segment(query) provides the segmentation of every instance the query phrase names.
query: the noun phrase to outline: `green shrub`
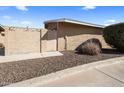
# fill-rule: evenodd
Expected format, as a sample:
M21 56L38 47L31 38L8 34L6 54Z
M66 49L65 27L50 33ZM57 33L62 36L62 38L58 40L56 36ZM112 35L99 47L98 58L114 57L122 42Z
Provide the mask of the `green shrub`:
M111 25L104 28L103 31L103 36L106 42L107 43L112 47L117 49L120 50L124 50L124 23L120 23L112 25Z

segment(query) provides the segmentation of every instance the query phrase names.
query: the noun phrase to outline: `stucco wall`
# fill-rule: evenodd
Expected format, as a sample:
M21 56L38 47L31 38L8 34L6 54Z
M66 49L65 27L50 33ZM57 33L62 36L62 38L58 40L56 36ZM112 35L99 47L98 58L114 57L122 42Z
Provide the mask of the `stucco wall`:
M48 31L47 29L42 29L41 38L41 52L46 52L47 50L47 42L48 38L47 40L48 37L48 33L47 35Z
M59 25L59 29L58 38L59 36L58 41L58 50L59 50L61 51L65 49L69 50L73 50L79 45L83 42L87 40L88 39L93 38L97 38L101 41L103 48L105 48L109 47L105 42L103 37L102 36L102 29L100 28L91 27L79 25L67 23L60 23Z
M83 42L87 40L87 39L94 38L98 38L102 43L103 48L108 48L107 44L105 42L103 37L102 36L102 29L100 28L91 27L79 25L67 23L60 23L57 25L56 23L50 24L45 25L47 29L41 29L41 33L40 30L40 29L23 28L15 27L9 28L11 27L4 27L5 29L5 36L2 36L0 33L0 43L3 43L5 46L5 55L18 54L29 53L33 53L37 52L38 53L47 51L51 51L56 50L58 49L59 51L68 50L73 50L79 45ZM55 49L51 49L53 48L57 48ZM58 25L58 29L57 28ZM53 32L54 30L54 34Z
M40 52L40 30L38 29L34 29L18 28L12 28L6 27L5 30L6 39L6 43L7 43L5 47L6 49L6 55L14 54L29 53Z
M42 52L51 51L47 49L52 48L53 44L52 41L50 45L49 42L53 39L49 40L51 39L48 37L48 35L50 36L54 35L52 34L49 35L49 31L50 33L51 31L46 30L48 29L36 29L30 28L26 29L28 28L14 27L4 26L5 32L4 30L5 36L2 36L0 33L0 43L3 43L5 46L5 55L19 54L32 53L38 53Z

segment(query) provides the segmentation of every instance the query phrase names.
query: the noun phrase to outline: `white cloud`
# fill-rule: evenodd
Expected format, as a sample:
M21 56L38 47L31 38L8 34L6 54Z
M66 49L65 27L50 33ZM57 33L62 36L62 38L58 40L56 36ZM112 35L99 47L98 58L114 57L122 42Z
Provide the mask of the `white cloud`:
M28 11L28 8L25 6L16 6L16 9L23 11Z
M85 6L81 9L88 10L92 10L96 8L95 6Z
M24 25L31 25L31 22L29 21L22 21L21 24Z
M107 22L112 22L110 23L117 22L115 20L111 19L112 20L107 20Z
M7 15L4 15L3 18L6 19L11 19L11 17Z
M112 19L108 19L110 20L106 20L104 23L105 27L106 26L116 23L116 20Z

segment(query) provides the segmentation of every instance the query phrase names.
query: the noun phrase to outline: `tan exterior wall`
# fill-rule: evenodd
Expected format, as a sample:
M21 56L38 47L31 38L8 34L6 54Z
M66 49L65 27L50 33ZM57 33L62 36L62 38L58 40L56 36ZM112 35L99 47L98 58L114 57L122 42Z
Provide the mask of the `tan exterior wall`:
M0 43L3 43L5 46L5 55L19 54L32 53L37 53L49 51L56 51L56 41L54 37L55 35L56 37L57 39L57 35L56 32L58 31L54 31L45 29L41 29L41 33L39 29L31 29L29 28L28 30L25 28L11 27L13 28L9 27L4 27L5 31L5 36L0 36Z
M6 44L5 48L6 50L6 55L14 54L29 53L40 52L40 30L34 29L27 29L29 30L22 28L13 28L9 29L7 26L5 29L5 36L6 40L5 38Z
M47 50L47 40L48 34L47 36L48 30L47 29L43 29L41 35L41 50L42 52L46 52Z
M100 28L98 28L86 26L79 25L67 23L60 23L59 26L58 41L58 50L61 51L66 49L69 50L73 50L79 45L83 42L87 40L88 39L93 38L97 38L101 41L103 48L105 48L109 47L105 42L103 37L102 36L102 29Z
M54 51L59 50L57 51L69 50L73 50L79 45L83 42L87 40L88 39L93 38L97 38L101 41L103 48L107 48L109 47L105 42L103 37L102 36L102 30L101 28L97 28L88 26L84 26L75 24L67 23L62 23L62 22L58 24L56 23L51 23L44 26L48 29L42 29L40 32L40 29L30 29L14 27L15 28L5 27L5 36L2 36L2 34L0 34L0 43L3 43L5 46L5 55L19 54L28 53L33 53L37 52L37 53L49 51Z
M55 30L50 30L44 29L42 32L42 38L41 36L42 46L41 50L42 48L42 52L56 51L57 49L57 31Z
M46 33L45 33L43 37L45 38L42 40L46 40L47 41L43 43L45 43L45 45L42 45L46 47L44 51L56 51L57 49L57 39L58 37L57 32L58 34L57 27L57 23L47 23L49 24L45 24L45 28L48 29Z

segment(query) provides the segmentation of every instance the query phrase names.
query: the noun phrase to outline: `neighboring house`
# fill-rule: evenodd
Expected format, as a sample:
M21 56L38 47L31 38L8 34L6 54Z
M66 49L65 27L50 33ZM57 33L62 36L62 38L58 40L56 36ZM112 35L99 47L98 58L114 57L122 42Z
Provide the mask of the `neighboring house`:
M0 44L1 42L4 46L4 49L5 55L17 54L28 53L39 53L47 51L58 51L69 50L73 50L80 44L88 39L93 38L97 38L101 41L104 48L107 47L108 47L104 40L102 36L102 29L104 28L103 26L79 21L67 19L63 18L63 19L52 20L46 21L44 22L45 26L45 28L43 29L25 28L15 27L1 26L0 24Z

